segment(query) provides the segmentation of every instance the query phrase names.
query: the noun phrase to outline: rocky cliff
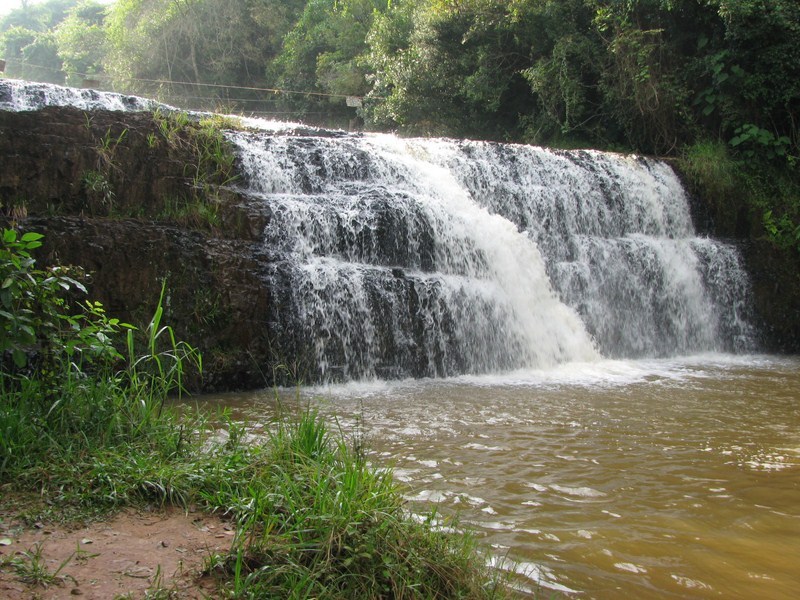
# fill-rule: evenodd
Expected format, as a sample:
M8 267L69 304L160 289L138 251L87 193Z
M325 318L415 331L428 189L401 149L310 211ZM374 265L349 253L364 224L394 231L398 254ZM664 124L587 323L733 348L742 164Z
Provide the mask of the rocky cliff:
M52 107L30 112L0 112L0 201L5 224L15 221L21 228L45 233L45 247L37 254L40 262L82 265L90 274L90 295L105 304L109 313L136 324L146 324L157 301L163 279L167 280L166 322L174 327L178 336L203 350L205 367L202 389L255 388L269 384L272 377L263 375L270 356L268 324L261 319L270 300L259 275L257 239L264 225L244 205L244 200L222 184L227 176L216 172L198 173L198 167L205 159L189 128L168 127L151 113L87 112L72 108Z
M693 183L692 177L681 174L684 183L691 196L692 214L695 225L699 232L706 235L729 240L737 246L744 260L753 290L753 317L759 332L761 348L766 352L800 354L800 256L796 250L779 248L769 240L763 228L761 214L749 206L745 193L735 193L709 200L704 190ZM673 168L680 173L681 161L672 161Z

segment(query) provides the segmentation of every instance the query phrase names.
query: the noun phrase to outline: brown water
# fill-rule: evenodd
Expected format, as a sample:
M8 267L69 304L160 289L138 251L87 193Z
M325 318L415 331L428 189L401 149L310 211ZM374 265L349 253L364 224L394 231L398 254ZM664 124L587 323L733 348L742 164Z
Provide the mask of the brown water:
M251 422L255 431L275 413L277 396L284 406L303 408L310 403L337 417L348 435L366 435L376 463L394 466L396 477L408 485L409 506L420 512L438 505L442 514L459 514L461 524L476 531L496 564L515 571L524 589L556 590L586 598L749 598L792 599L800 597L800 359L718 356L668 361L609 362L567 366L555 371L437 381L378 382L326 388L287 390L203 398L204 405L223 404Z

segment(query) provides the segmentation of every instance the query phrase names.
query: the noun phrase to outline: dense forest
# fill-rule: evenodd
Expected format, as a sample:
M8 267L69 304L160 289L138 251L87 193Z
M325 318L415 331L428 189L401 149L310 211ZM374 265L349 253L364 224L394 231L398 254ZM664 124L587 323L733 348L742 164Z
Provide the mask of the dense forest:
M751 216L741 235L753 235L753 223L783 249L800 251L800 4L795 0L241 0L117 0L108 5L89 0L50 0L35 4L29 2L0 20L0 56L6 60L5 76L150 95L179 106L208 108L318 123L347 123L358 117L367 129L396 131L403 134L450 136L638 152L674 158L711 203L744 205Z

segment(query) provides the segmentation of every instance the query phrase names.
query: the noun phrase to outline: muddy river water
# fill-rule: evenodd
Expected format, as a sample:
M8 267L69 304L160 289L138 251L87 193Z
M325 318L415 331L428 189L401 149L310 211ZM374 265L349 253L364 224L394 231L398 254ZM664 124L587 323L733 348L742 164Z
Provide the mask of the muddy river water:
M671 360L613 361L560 367L556 370L440 380L377 382L203 397L201 407L229 406L235 416L247 419L256 434L275 415L277 405L299 410L310 404L337 419L347 435L365 437L374 463L390 466L406 487L411 509L422 513L436 505L442 515L458 515L461 526L474 530L494 562L513 572L522 590L584 598L797 598L800 593L800 359L759 356L737 357L715 355Z

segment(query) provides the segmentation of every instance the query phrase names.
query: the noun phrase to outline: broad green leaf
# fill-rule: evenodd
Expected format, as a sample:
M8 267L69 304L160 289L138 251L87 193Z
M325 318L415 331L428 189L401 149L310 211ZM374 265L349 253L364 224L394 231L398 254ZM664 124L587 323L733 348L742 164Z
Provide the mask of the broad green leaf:
M25 242L35 242L40 240L44 238L44 235L34 232L26 232L22 237L20 241Z

